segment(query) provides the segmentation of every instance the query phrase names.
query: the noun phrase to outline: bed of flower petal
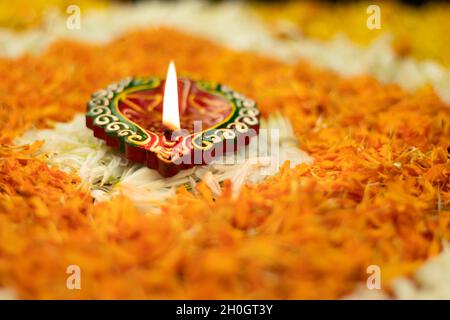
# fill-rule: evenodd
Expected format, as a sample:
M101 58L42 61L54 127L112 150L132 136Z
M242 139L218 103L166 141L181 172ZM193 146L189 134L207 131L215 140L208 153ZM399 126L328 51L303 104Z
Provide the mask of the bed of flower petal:
M202 39L168 29L151 29L126 34L106 46L57 41L40 56L23 56L16 59L0 59L0 157L0 287L13 288L20 298L341 298L367 279L366 267L375 264L383 269L383 287L389 291L390 281L398 276L408 275L441 250L442 240L449 239L450 165L447 149L450 145L450 111L428 86L409 94L394 84L384 85L367 76L344 78L301 62L290 66L250 52L235 52ZM245 185L237 197L232 197L230 185L225 182L221 197L214 198L207 186L200 183L194 192L179 188L176 196L163 205L161 215L141 214L125 196L95 205L88 192L80 187L80 178L46 165L44 156L34 156L40 145L14 146L12 140L31 127L49 127L56 121L67 121L84 110L90 93L128 75L163 75L169 59L175 59L180 74L223 82L255 99L264 115L279 111L290 119L302 146L315 160L312 165L301 165L291 169L286 164L278 174L257 185ZM82 290L67 290L67 265L79 265L82 273Z
M368 16L367 7L373 3L369 1L363 1L335 4L319 1L292 1L279 4L252 4L245 7L256 7L256 11L266 17L269 24L276 28L278 20L287 20L292 22L298 27L298 31L308 37L324 40L328 40L340 33L344 34L356 43L367 45L374 41L377 37L390 33L394 38L394 48L399 55L411 56L421 59L431 59L446 66L450 66L450 53L447 44L444 40L450 32L450 6L444 2L432 3L416 7L404 4L397 1L382 1L376 2L381 11L381 28L377 30L371 30L365 27ZM72 2L68 0L15 0L14 2L6 1L0 2L0 28L19 30L27 30L37 27L45 27L49 15L56 11L65 14ZM83 13L93 10L117 7L121 3L107 0L78 0L76 4Z
M69 0L16 0L12 2L4 0L0 2L0 27L18 30L23 30L42 25L45 19L45 15L50 13L51 10L55 10L59 12L66 12L69 6L76 4L80 10L87 10L104 8L108 7L108 2L104 0L77 0L75 4L74 2ZM73 12L71 9L69 12Z
M318 1L293 1L287 4L259 5L255 8L271 23L281 20L292 21L297 28L299 32L309 37L325 40L331 39L340 33L344 34L356 43L367 45L383 34L392 34L396 51L399 55L410 56L420 59L432 59L446 66L450 66L450 53L445 39L450 31L450 5L444 2L429 3L425 5L416 7L400 3L396 1L379 1L375 3L368 1L360 1L341 3L330 3ZM370 14L366 12L368 7L374 4L378 5L380 9L380 29L370 29L365 26Z

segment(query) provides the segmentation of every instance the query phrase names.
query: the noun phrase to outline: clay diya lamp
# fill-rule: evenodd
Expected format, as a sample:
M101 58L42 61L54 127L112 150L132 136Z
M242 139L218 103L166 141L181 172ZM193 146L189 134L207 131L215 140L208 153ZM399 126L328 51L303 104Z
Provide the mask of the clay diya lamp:
M87 106L86 125L93 130L94 136L104 140L108 146L116 148L131 161L143 164L158 171L164 177L173 176L181 170L210 163L227 152L234 152L239 148L244 147L259 131L259 111L254 101L224 85L211 81L196 81L186 78L177 78L174 64L171 61L166 80L155 77L129 77L94 93Z

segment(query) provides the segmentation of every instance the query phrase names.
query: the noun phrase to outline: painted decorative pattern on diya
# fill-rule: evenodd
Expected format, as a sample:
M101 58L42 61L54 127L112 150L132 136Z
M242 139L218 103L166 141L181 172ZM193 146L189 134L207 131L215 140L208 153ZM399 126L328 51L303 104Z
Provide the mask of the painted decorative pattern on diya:
M166 139L162 119L163 100L165 80L154 77L145 77L133 78L129 77L93 94L88 106L86 117L86 125L92 129L96 137L105 140L107 145L117 148L131 161L146 164L149 168L156 169L162 176L172 176L182 169L186 169L196 165L207 164L225 152L233 151L249 142L250 138L259 132L259 111L254 101L224 85L209 81L195 81L185 78L178 78L178 94L181 128L181 132L174 140Z

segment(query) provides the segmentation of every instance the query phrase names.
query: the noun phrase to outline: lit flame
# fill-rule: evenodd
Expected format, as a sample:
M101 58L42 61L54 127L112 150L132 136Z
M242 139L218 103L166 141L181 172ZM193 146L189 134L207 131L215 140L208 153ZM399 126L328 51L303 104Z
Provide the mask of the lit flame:
M180 130L180 122L178 97L177 78L175 66L172 60L169 65L166 79L164 91L163 110L163 125L170 129L174 131Z

